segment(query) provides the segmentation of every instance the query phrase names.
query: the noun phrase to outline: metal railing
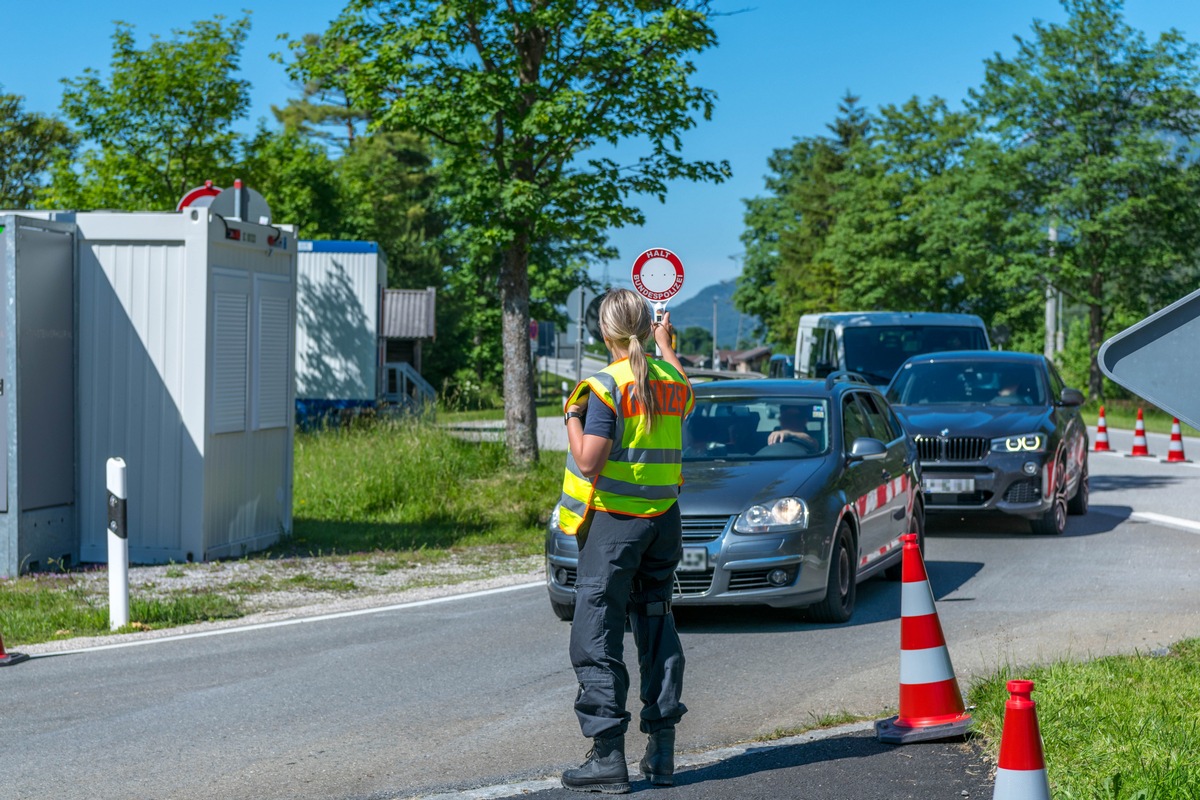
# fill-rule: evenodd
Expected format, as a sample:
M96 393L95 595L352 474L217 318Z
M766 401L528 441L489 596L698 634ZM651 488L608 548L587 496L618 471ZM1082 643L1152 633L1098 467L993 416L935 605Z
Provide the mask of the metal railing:
M383 365L384 371L383 399L389 403L408 407L416 410L435 407L436 393L433 387L407 362L388 362Z

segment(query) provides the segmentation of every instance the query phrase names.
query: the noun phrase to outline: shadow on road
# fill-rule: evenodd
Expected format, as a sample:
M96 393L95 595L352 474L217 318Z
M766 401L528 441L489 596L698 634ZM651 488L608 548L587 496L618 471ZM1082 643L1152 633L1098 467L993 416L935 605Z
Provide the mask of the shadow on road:
M878 742L873 731L863 731L795 744L780 744L749 748L745 753L693 768L676 769L674 786L669 789L654 787L631 767L632 791L688 800L719 798L743 798L751 800L766 798L803 798L807 800L919 800L991 796L993 788L988 757L974 738L893 746ZM556 788L534 795L547 800L580 796L565 789Z
M1194 483L1194 479L1182 476L1160 475L1091 475L1089 479L1090 490L1094 498L1096 492L1110 491L1163 488L1185 483Z
M708 607L675 606L673 610L680 631L699 633L775 633L807 629L821 629L850 627L900 619L900 583L877 577L858 584L855 610L850 622L839 624L815 623L804 618L803 613L796 609L780 609L763 606ZM983 568L983 563L930 560L925 565L931 589L938 600L958 590Z
M862 732L799 744L749 749L744 755L706 766L677 772L672 796L684 798L711 797L802 797L818 800L864 800L877 798L982 797L992 790L987 759L974 741L931 742L900 747L879 743L872 732ZM652 788L645 783L635 782L634 791Z
M972 515L930 514L926 520L926 535L929 539L944 536L963 539L982 538L1043 539L1066 538L1095 535L1111 532L1129 517L1133 511L1127 507L1092 505L1085 516L1068 516L1066 531L1060 537L1039 536L1031 532L1028 520L1017 516L995 512ZM1093 487L1097 479L1093 478Z

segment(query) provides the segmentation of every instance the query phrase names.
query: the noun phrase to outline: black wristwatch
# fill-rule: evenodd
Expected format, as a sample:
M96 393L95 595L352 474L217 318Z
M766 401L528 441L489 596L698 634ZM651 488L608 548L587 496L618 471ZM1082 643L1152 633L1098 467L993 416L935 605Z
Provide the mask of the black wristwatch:
M581 420L581 423L584 419L584 415L580 412L576 411L569 411L565 413L564 422L565 425L570 419L575 418Z

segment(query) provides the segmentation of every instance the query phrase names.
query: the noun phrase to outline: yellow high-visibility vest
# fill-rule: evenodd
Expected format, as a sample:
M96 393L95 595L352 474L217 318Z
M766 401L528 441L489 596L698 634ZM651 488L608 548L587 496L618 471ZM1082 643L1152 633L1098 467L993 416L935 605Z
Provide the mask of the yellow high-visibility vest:
M618 361L580 383L567 399L564 408L582 401L590 391L614 411L616 422L610 454L599 475L592 479L584 477L568 451L559 511L559 527L568 535L578 534L590 520L589 511L593 509L637 516L656 516L665 512L676 502L682 478L682 420L692 409L694 400L690 385L676 369L666 362L647 358L651 387L655 391L660 413L651 429L647 429L644 409L633 397L635 378L626 358Z

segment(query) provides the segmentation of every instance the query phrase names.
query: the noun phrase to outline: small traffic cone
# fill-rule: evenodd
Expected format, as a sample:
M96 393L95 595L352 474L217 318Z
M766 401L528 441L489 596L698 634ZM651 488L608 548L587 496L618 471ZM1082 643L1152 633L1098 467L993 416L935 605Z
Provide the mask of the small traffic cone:
M2 637L0 637L0 667L12 665L28 660L29 656L25 654L16 652L7 653L4 648Z
M1173 418L1173 421L1167 458L1162 461L1165 463L1175 462L1184 463L1190 463L1190 460L1185 458L1182 440L1180 422L1178 418Z
M993 800L1050 800L1050 793L1036 711L1036 703L1030 698L1035 684L1027 680L1011 680L1006 684L1011 696L1006 703L1002 735L994 788Z
M1129 457L1148 457L1152 456L1148 449L1145 434L1143 415L1143 410L1139 408L1137 414L1133 444Z
M902 534L901 637L899 715L875 723L878 741L897 744L949 738L965 734L973 722L967 713L946 646L919 546L917 533Z
M1094 447L1094 452L1109 452L1113 449L1110 446L1107 430L1106 423L1105 409L1102 405L1099 410L1099 416L1097 426L1097 432Z

